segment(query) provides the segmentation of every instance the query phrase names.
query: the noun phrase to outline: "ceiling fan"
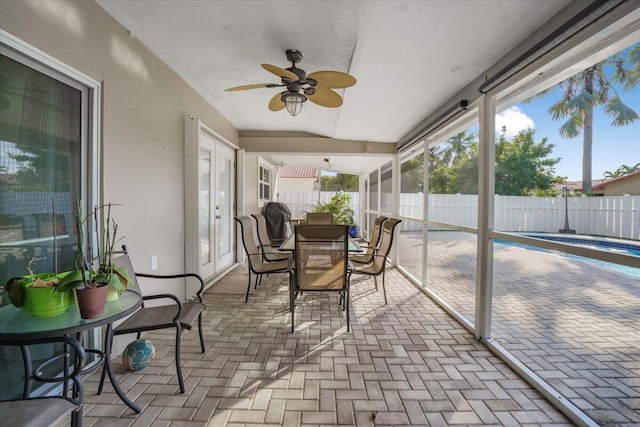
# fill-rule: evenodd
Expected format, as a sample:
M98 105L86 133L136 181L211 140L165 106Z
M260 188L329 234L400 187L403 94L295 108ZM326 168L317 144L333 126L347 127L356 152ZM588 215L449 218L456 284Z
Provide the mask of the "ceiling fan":
M286 50L287 60L293 64L287 69L268 64L260 64L264 69L281 78L281 84L262 83L239 86L226 89L227 92L264 88L286 87L286 90L275 95L269 103L269 110L274 111L279 111L286 108L293 117L299 114L304 104L307 100L324 107L333 108L340 107L343 102L342 97L331 89L351 88L356 82L356 78L346 73L335 71L318 71L307 75L304 70L295 66L304 58L300 51L293 49Z

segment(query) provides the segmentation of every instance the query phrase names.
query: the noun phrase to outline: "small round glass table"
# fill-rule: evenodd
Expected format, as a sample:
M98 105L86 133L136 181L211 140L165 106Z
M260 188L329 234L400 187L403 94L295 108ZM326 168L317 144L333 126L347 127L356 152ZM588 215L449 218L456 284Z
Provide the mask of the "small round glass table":
M72 303L64 313L51 317L34 317L28 310L24 310L11 305L0 307L0 345L5 344L26 346L34 339L64 336L107 325L103 351L99 351L111 383L121 400L137 413L141 411L125 394L121 389L113 372L111 362L111 339L113 322L129 315L136 311L142 304L142 296L133 290L125 290L118 300L107 302L105 308L103 316L95 319L82 319L76 305ZM88 352L96 353L97 351L89 348Z

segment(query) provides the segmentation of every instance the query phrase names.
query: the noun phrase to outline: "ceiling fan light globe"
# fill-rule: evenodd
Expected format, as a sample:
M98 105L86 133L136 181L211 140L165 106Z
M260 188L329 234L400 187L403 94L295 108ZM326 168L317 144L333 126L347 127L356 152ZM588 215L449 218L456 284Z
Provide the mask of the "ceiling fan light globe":
M302 110L303 104L307 99L304 95L297 93L287 93L282 96L282 100L285 104L287 110L291 116L295 116L299 114Z

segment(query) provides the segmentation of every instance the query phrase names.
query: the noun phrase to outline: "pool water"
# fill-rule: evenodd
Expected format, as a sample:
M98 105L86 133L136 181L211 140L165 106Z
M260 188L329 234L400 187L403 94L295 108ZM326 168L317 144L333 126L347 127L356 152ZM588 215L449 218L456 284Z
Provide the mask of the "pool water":
M528 237L554 241L563 243L621 254L636 256L640 258L640 245L635 245L630 243L599 240L595 240L591 238L568 237L551 235L525 235ZM607 269L633 277L640 279L640 268L637 268L584 257L566 253L531 246L499 239L495 239L495 243L504 245L517 247L547 253L552 253L564 257L581 261L598 267Z

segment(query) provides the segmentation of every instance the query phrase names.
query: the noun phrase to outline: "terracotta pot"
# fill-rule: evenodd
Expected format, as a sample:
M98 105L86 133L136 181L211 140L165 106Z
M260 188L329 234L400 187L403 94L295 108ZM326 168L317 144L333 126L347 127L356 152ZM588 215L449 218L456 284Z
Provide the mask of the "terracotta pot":
M89 288L83 287L76 288L76 300L80 313L82 319L92 319L100 317L103 315L109 287L107 284L96 288Z

